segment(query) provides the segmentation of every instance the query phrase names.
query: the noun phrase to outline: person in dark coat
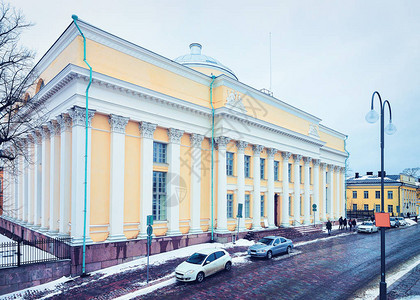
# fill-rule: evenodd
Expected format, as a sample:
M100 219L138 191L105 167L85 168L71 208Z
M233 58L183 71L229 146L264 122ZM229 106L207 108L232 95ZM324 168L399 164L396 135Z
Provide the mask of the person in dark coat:
M343 230L345 228L346 231L347 229L347 220L348 219L344 218L343 223Z
M339 228L340 230L343 229L343 220L341 216L340 215L339 222Z
M349 229L351 232L352 230L352 221L350 217L348 221Z
M332 227L332 224L329 219L327 223L326 222L326 227L328 231L328 235L330 235Z
M354 228L355 231L356 229L356 219L353 219L352 222L352 224Z

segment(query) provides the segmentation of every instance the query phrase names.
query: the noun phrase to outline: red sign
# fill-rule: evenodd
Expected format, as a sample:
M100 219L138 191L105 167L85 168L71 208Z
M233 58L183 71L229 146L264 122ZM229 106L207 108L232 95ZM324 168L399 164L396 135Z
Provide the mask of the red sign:
M375 213L375 219L377 228L378 227L386 227L390 228L390 214L388 213Z

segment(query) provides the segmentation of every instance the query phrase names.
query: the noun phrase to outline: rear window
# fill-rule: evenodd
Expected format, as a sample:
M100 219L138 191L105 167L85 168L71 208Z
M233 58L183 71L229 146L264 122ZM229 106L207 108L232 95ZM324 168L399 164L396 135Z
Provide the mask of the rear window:
M261 239L257 242L265 244L266 245L270 245L273 240L274 239L264 238Z
M198 253L196 253L194 254L187 259L188 264L189 263L196 264L202 264L202 263L207 256L207 255L202 254Z
M216 257L216 259L217 259L225 255L226 254L222 251L219 251L215 253Z

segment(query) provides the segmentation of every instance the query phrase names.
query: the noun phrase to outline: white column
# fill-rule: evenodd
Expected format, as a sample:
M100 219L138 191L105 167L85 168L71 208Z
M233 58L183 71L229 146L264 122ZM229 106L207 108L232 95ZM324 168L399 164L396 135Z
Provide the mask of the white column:
M320 200L319 193L319 170L320 160L318 159L314 159L313 162L313 174L314 178L313 183L313 201L317 206L317 210L315 213L315 223L318 223L320 220L319 215L320 217L320 211L319 198Z
M342 179L341 186L341 201L340 199L341 207L341 215L346 216L346 194L345 179L346 181L345 174L345 168L342 167L340 170L341 178Z
M252 213L253 220L252 225L252 229L261 229L261 191L260 193L261 178L260 155L264 148L264 146L260 145L254 145L253 148L254 153L253 158L253 215Z
M85 198L85 142L86 137L85 128L85 108L75 106L69 110L70 117L72 118L72 165L71 188L71 237L72 235L74 245L80 245L83 243L84 225L84 213L86 213L86 243L92 243L90 236L88 217L90 213L89 198L89 189L87 186L86 201ZM89 109L88 116L88 128L95 111L90 110ZM89 187L90 183L88 176L87 184ZM88 172L89 174L90 165L88 161ZM87 155L90 156L89 148ZM85 209L85 200L86 202L86 212ZM90 138L88 132L88 141Z
M324 222L328 221L327 220L326 214L327 206L326 184L326 165L325 163L321 163L321 167L322 181L322 202L323 202L321 214L321 220Z
M124 180L125 172L124 174L125 158L125 130L127 123L128 125L129 118L111 114L109 118L109 122L111 129L111 148L110 177L110 230L108 240L113 242L126 240L124 233Z
M19 221L19 223L23 223L24 217L24 212L23 214L24 208L24 166L25 158L23 153L18 159L19 168L18 171L19 171L18 176L19 176L18 183L18 212L17 216ZM22 152L25 152L25 143L22 139L22 141L20 144L20 146L22 150Z
M41 184L42 180L41 175L41 153L42 155L41 148L41 136L39 132L35 131L33 134L34 142L34 171L33 176L34 174L33 193L33 223L35 228L40 227L41 223Z
M309 166L312 159L309 157L304 157L304 225L308 225L311 223L310 220L311 209L310 204L310 180L309 175L310 177L309 170Z
M202 233L201 224L201 146L204 136L199 134L192 133L190 136L191 146L191 185L190 202L190 206L191 222L189 232L191 234L195 234Z
M237 141L236 146L237 144L237 198L238 204L242 204L242 218L240 218L239 223L239 230L242 231L246 230L245 223L245 175L244 156L244 152L248 145L248 143L244 141Z
M72 149L71 142L71 119L67 114L63 114L57 117L57 121L60 127L60 145L59 174L59 236L69 236L69 231L70 213L71 211L70 207L71 199L71 176L72 172L71 167L71 157L72 159L71 150Z
M184 131L177 129L169 128L167 132L169 138L169 142L167 150L167 155L169 167L168 169L167 184L167 206L168 228L166 235L171 236L181 235L182 234L179 229L179 204L180 194L179 196L180 188L180 142Z
M335 214L335 218L338 219L342 215L344 219L344 215L342 213L341 215L340 204L341 195L340 191L341 187L340 180L340 167L336 166L334 169L336 176L336 181L335 185L336 189Z
M140 155L140 202L140 229L138 237L143 238L147 237L147 216L152 214L153 192L153 134L156 128L156 124L145 122L140 122L139 125L140 134L142 138L141 140Z
M49 142L50 133L47 127L43 127L41 130L42 141L41 145L41 149L42 154L41 159L41 200L40 198L41 206L41 226L40 231L47 231L49 224L49 213L50 191L48 187L49 181L50 164L48 160L49 155L50 151Z
M229 231L227 228L227 185L226 162L226 148L231 138L223 137L224 136L215 138L217 144L218 150L218 175L217 198L217 226L216 233L228 233Z
M15 164L16 169L16 173L14 175L14 199L15 211L14 216L16 221L14 222L20 223L20 214L21 208L20 201L20 171L21 173L20 160L21 156L20 156L15 159L16 165Z
M35 197L36 193L35 182L35 174L37 165L36 156L35 157L36 151L36 140L32 132L28 145L28 154L29 159L28 166L28 184L27 182L28 187L28 191L27 198L28 196L27 215L27 224L33 227L34 223L34 217Z
M328 191L328 195L329 203L328 201L329 211L329 217L331 220L335 219L334 216L333 204L334 202L333 178L334 166L330 164L328 166L328 182L329 186Z
M283 160L282 165L282 201L281 222L281 226L284 227L288 227L290 226L289 219L290 218L289 213L289 175L288 170L289 158L293 155L289 152L282 152L282 156Z
M300 202L301 204L300 193L300 167L299 169L300 163L301 158L302 160L302 155L294 155L294 195L293 199L294 209L294 215L293 213L294 219L294 225L301 225L300 217L301 215L301 207Z
M59 171L60 163L60 126L57 122L53 120L48 123L48 128L50 132L50 155L49 188L49 194L50 198L49 207L49 234L54 235L58 233L59 226L58 226L60 207L60 193L59 189L60 185L60 175Z
M29 146L31 142L27 136L24 140L23 150L25 158L23 160L23 165L22 163L23 169L23 182L22 180L23 186L23 213L22 220L24 224L28 224L28 196L29 190L28 179L28 175L30 164L29 166L28 162L30 159L29 150L28 152Z
M267 179L268 179L267 186L268 191L267 196L267 210L268 222L269 228L276 228L275 223L274 216L275 218L275 204L274 183L274 156L277 152L277 149L271 148L269 148L267 152L268 156L267 170L268 174Z

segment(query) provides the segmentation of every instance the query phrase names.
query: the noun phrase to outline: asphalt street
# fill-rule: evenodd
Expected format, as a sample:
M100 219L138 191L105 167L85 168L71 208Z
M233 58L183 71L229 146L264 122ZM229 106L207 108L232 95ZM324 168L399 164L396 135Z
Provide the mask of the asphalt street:
M372 234L357 234L345 236L309 244L296 248L300 253L289 257L285 254L270 261L253 259L249 258L250 262L234 266L230 272L222 272L208 278L201 284L192 283L179 283L165 287L147 295L141 296L136 299L154 299L158 298L173 299L203 299L207 298L252 299L350 299L356 291L362 288L368 283L378 277L380 269L380 233ZM414 226L407 228L386 230L386 264L388 269L396 268L402 263L415 256L420 254L420 226Z

